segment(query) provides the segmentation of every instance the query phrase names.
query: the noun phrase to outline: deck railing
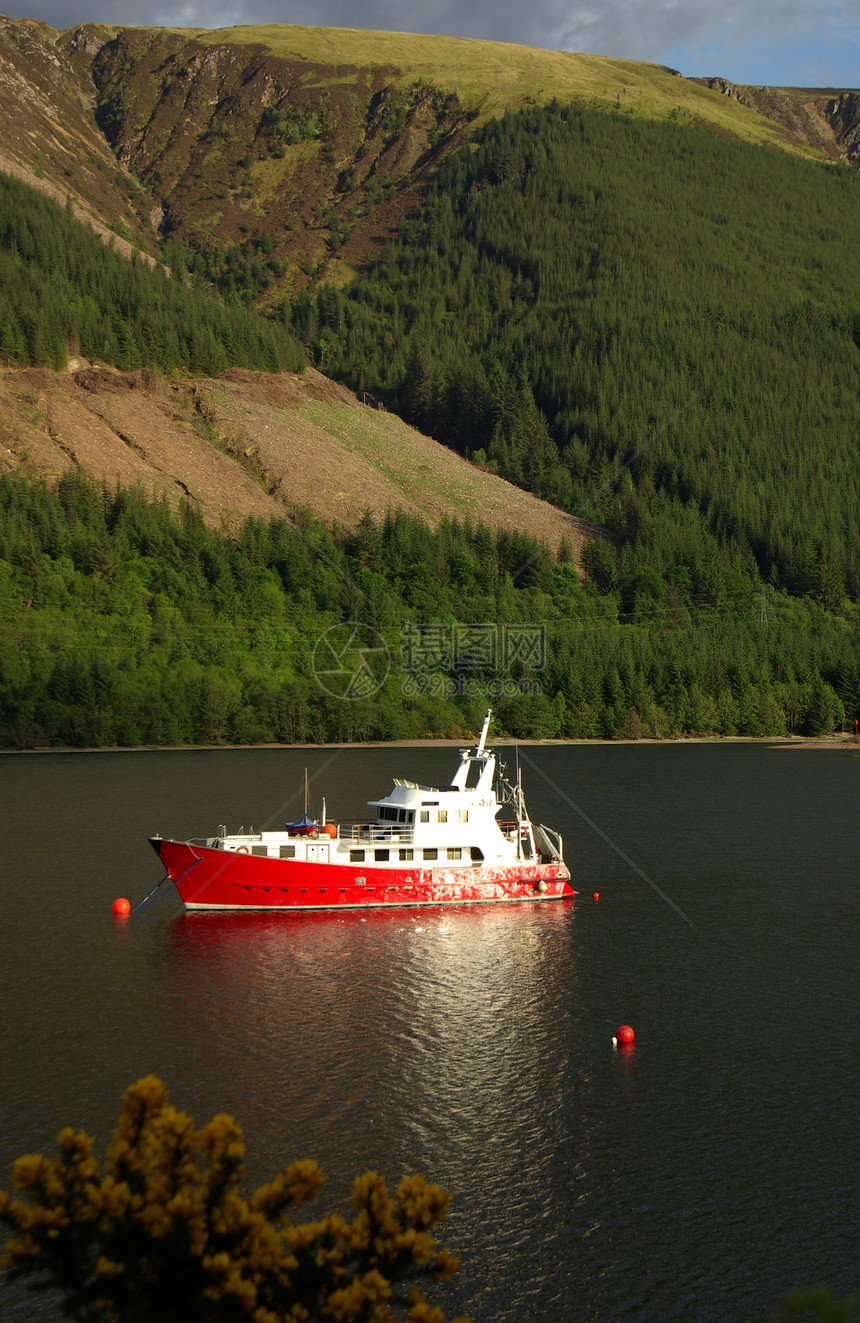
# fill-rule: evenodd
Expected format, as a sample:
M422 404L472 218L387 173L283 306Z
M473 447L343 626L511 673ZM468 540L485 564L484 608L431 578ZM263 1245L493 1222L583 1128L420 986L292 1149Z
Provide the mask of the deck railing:
M366 844L388 844L411 845L414 838L414 826L410 824L369 822L346 822L340 821L335 839L349 845ZM286 835L280 832L252 833L225 833L233 846L236 842L249 845L262 840L264 835L268 837ZM331 839L328 832L319 829L308 833L303 832L288 838L291 840L325 842ZM195 838L188 842L205 845L209 838ZM224 839L223 834L213 839L220 841Z
M339 839L348 844L398 844L407 845L412 844L414 837L414 826L396 823L340 823L339 825Z

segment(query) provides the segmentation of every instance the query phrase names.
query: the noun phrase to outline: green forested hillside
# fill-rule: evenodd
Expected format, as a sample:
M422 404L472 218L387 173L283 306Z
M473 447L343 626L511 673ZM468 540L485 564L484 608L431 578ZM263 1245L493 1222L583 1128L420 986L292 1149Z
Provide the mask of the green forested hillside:
M685 610L682 606L623 624L617 595L582 584L574 566L521 535L450 523L434 532L402 512L380 523L365 517L355 534L331 532L307 520L297 530L282 522L249 521L237 539L212 531L190 507L179 514L137 492L114 491L71 470L53 490L25 478L0 479L0 746L331 740L453 735L478 728L488 703L495 709L499 729L524 737L638 737L643 735L824 733L860 714L860 631L816 605L778 593ZM348 697L332 683L325 631L357 621L375 630L372 682Z
M860 394L858 388L860 329L860 178L846 168L816 166L690 128L556 106L524 111L489 124L443 168L424 205L394 246L342 295L326 287L295 305L294 322L327 372L379 393L425 430L565 507L602 521L626 539L616 564L602 556L605 586L620 585L645 568L655 573L647 591L659 600L674 591L692 606L706 562L744 577L812 595L835 611L860 594Z
M0 360L10 363L46 364L63 369L70 353L80 353L126 370L148 366L170 371L180 368L212 375L234 365L271 371L299 370L305 360L300 346L281 324L267 320L240 298L226 303L210 292L192 288L142 260L130 262L55 203L12 177L0 173Z
M860 716L857 346L860 342L860 273L852 259L860 212L860 180L845 170L815 167L689 129L554 107L487 124L475 145L452 159L398 243L345 292L325 284L284 310L294 329L261 317L237 291L248 275L265 280L265 249L252 244L193 274L222 281L228 300L108 251L56 206L0 179L0 350L10 362L62 363L72 351L115 363L213 372L232 363L269 368L301 366L300 335L324 370L383 395L409 417L479 463L604 524L609 535L585 546L585 585L570 560L519 535L449 522L434 533L413 516L365 517L354 534L314 524L250 523L234 538L205 527L198 514L68 473L54 490L20 477L0 481L0 745L386 738L475 730L489 701L503 728L523 736L821 733ZM381 687L344 699L320 681L318 647L327 630L353 621L379 632L390 665ZM540 646L503 655L519 628ZM439 645L414 668L415 642Z

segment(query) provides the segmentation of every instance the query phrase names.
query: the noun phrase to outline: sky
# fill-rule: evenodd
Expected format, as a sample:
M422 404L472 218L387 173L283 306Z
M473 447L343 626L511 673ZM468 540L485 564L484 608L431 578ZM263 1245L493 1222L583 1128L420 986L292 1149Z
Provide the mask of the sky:
M657 0L526 0L455 0L150 0L143 6L139 0L22 0L22 7L7 11L9 17L41 19L62 30L88 21L148 26L215 27L274 22L429 33L504 41L552 49L616 56L667 64L687 76L719 75L733 82L777 86L860 88L860 0Z

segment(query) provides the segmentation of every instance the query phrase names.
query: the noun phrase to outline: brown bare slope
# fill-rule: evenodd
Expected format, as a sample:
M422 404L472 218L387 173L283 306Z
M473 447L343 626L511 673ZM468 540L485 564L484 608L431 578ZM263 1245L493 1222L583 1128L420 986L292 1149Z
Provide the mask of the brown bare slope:
M303 377L233 370L217 380L169 381L149 373L123 373L71 361L66 375L39 368L0 372L0 471L21 471L52 478L75 464L112 484L139 484L152 491L195 502L209 523L233 528L248 515L291 517L306 508L326 524L355 525L365 510L407 509L435 525L444 515L526 532L556 549L564 538L577 551L591 530L587 524L477 468L392 415L360 403L352 393L310 369Z

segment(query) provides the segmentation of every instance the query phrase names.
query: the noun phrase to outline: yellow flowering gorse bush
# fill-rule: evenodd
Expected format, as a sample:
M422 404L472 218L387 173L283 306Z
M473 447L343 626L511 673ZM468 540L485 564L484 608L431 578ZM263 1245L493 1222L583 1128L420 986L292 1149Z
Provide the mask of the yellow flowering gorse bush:
M65 1315L85 1323L276 1323L327 1320L337 1323L445 1323L442 1311L426 1302L417 1281L429 1277L447 1280L457 1268L456 1260L436 1244L432 1229L447 1216L448 1193L416 1176L405 1177L392 1198L382 1178L371 1171L355 1180L353 1220L332 1213L315 1221L296 1223L290 1212L315 1196L324 1181L315 1161L294 1162L247 1198L239 1191L245 1152L241 1129L230 1115L220 1114L198 1131L191 1117L170 1106L162 1081L150 1075L129 1088L102 1174L89 1136L66 1127L59 1135L57 1157L25 1156L13 1165L16 1198L0 1191L0 1220L13 1230L2 1264L10 1280L27 1279L34 1287L60 1287Z

